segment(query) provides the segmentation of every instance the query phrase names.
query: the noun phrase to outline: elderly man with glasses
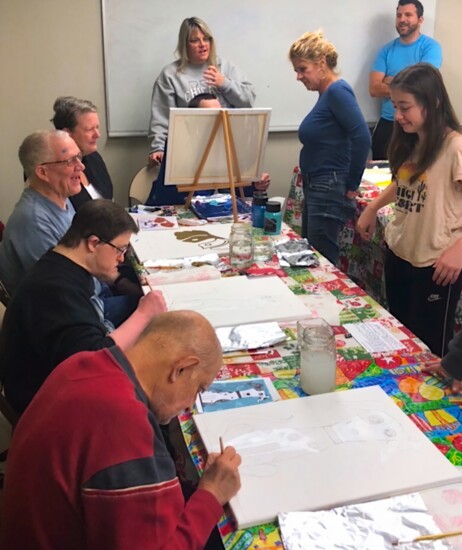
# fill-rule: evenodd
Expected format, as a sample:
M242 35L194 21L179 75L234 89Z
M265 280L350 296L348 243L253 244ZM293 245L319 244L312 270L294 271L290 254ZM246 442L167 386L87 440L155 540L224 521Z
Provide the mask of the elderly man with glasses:
M138 226L124 208L107 199L97 199L85 203L76 214L69 229L55 247L47 252L27 273L17 287L7 308L1 333L0 350L0 377L4 383L6 397L17 412L22 413L46 378L61 361L80 351L92 351L117 345L123 350L131 346L155 315L165 310L165 302L160 292L151 292L141 299L134 313L116 329L108 327L102 311L98 312L93 303L95 278L104 281L111 280L117 272L118 265L122 262L132 234L138 232Z
M35 132L25 138L19 149L19 157L27 179L27 186L8 221L0 247L0 279L11 294L23 277L45 252L55 246L70 226L75 212L74 208L69 198L81 192L81 182L84 166L80 149L72 137L66 131L55 130ZM102 285L96 280L94 302L95 308L104 308L104 315L114 326L118 326L126 320L135 309L142 294L140 289L135 294L114 293L108 285L120 278L120 273L114 273L114 279Z
M84 166L81 162L80 150L72 138L65 131L40 131L27 136L19 148L19 158L27 178L27 185L7 223L0 246L0 278L11 294L24 275L46 251L55 245L68 229L75 213L69 197L80 192L81 187L80 176Z

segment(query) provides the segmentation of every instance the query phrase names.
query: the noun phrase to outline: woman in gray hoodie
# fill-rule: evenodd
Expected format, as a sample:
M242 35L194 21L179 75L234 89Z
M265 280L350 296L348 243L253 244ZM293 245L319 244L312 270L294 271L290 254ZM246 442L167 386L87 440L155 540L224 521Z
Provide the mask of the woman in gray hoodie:
M168 130L169 110L172 107L188 107L189 102L198 94L207 93L216 94L223 108L248 108L253 106L255 99L255 94L253 86L233 63L217 57L214 38L206 23L197 17L193 17L184 19L180 28L177 49L178 60L164 67L154 83L152 96L150 126L148 135L151 141L150 154L150 162L159 165L163 157Z

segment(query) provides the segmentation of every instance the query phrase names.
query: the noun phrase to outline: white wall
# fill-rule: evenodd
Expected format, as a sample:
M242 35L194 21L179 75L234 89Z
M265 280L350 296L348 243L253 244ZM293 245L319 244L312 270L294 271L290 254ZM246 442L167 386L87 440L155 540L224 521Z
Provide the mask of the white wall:
M442 72L448 92L460 122L462 123L462 76L461 59L462 49L460 45L460 33L461 35L460 22L462 19L462 2L459 0L439 0L437 4L435 34L435 38L442 44L443 50L443 59Z
M141 138L106 138L105 110L100 3L96 0L43 0L35 2L28 0L0 0L0 140L0 219L6 221L22 191L22 172L17 156L17 149L25 136L35 130L49 127L53 102L58 95L71 95L90 99L99 106L102 135L99 148L107 164L114 183L116 201L126 205L129 184L133 176L145 161L148 149L147 139ZM443 45L444 57L443 74L458 114L462 119L462 88L458 41L459 28L458 23L462 18L462 2L458 0L439 0L437 8L435 36ZM287 193L291 173L298 160L299 145L296 133L270 133L264 169L271 173L273 194L282 195Z

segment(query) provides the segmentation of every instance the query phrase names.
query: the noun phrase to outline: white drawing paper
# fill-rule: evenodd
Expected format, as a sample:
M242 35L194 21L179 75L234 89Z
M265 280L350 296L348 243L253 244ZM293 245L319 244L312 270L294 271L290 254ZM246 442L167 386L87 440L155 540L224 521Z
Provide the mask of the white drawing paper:
M238 276L202 282L180 283L173 285L157 286L152 288L162 291L168 310L191 309L204 315L215 328L225 326L233 326L249 323L256 323L275 320L279 321L306 317L310 314L306 307L278 276L268 276L250 279L244 276Z
M169 258L183 258L193 256L203 256L211 253L222 254L229 254L229 237L232 224L212 224L196 227L178 227L173 229L160 231L141 231L132 237L130 242L140 263Z
M344 324L344 327L358 342L362 346L371 353L376 353L399 350L405 347L402 343L391 334L391 332L378 322L360 322Z

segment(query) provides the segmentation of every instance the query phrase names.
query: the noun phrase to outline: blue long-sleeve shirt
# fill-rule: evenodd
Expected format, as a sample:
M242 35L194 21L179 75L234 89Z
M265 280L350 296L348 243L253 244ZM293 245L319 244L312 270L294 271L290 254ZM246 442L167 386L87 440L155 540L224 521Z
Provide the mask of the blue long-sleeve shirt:
M302 173L311 177L334 172L347 174L347 189L356 190L360 183L369 152L371 141L370 132L355 97L353 90L346 81L339 79L331 84L324 93L320 95L316 104L300 125L298 134L303 147L300 154L300 165Z

